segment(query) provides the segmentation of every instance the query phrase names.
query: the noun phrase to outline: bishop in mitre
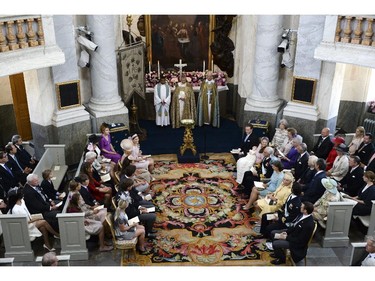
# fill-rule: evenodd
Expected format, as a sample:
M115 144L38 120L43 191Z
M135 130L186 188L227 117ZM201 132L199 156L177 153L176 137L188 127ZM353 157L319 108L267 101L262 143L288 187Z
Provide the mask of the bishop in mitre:
M200 88L200 92L198 97L197 114L197 120L199 126L206 125L211 125L214 127L220 127L219 98L217 88L217 86L213 77L212 71L208 71L205 79L202 83Z
M166 126L170 125L170 113L169 113L171 98L171 91L169 86L166 82L166 81L165 77L161 77L159 82L154 88L154 104L156 112L156 125L159 126Z
M180 121L184 119L190 119L196 121L196 106L194 92L191 84L187 82L186 74L182 74L181 78L181 82L178 83L175 89L172 97L171 114L172 124L172 128L178 128L181 126Z

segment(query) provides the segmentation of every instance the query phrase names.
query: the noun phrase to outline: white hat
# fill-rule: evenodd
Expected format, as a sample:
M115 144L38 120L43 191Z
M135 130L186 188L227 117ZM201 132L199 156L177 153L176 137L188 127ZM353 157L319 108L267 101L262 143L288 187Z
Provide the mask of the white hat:
M128 150L132 150L133 146L133 141L130 139L123 139L120 144L120 146L124 151Z

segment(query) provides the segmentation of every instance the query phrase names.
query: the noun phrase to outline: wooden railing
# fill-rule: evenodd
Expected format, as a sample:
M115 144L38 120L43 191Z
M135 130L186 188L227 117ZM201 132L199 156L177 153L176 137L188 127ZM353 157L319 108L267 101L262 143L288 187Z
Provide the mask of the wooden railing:
M335 41L338 42L357 44L368 46L375 46L374 27L374 22L375 18L372 16L338 16L338 19L336 28Z
M41 16L36 16L32 15L30 16L20 16L4 17L0 17L0 52L5 52L32 47L40 46L45 44L44 34L43 29Z

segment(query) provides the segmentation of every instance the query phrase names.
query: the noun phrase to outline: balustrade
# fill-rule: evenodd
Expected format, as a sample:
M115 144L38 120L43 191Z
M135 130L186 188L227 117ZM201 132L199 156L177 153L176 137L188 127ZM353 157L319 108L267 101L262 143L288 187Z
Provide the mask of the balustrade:
M374 21L374 17L358 16L338 16L338 20L336 28L335 37L335 41L338 42L348 43L369 46L375 46L375 39L373 29Z
M15 50L20 49L24 49L30 47L34 47L42 45L45 45L44 33L43 28L42 20L40 16L29 16L27 17L0 17L0 52L6 52Z

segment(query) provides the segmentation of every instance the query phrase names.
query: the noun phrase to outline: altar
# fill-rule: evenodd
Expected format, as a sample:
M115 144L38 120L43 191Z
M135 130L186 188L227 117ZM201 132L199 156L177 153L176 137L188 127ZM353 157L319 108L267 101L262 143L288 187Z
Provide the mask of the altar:
M154 104L154 88L146 88L145 99L143 99L139 96L135 94L135 103L138 108L138 119L149 120L155 120L156 114ZM218 86L220 112L220 117L226 117L228 113L227 108L228 101L227 103L228 93L228 86ZM201 88L198 86L194 86L193 89L195 94L195 98L196 102L198 101L199 89ZM171 87L172 96L173 95L174 87Z

